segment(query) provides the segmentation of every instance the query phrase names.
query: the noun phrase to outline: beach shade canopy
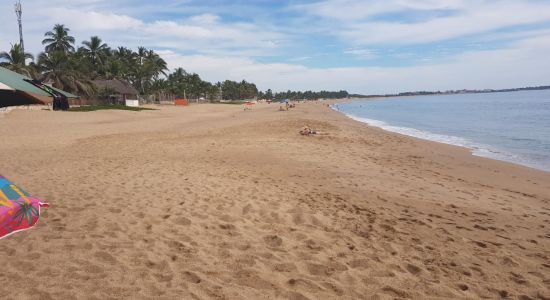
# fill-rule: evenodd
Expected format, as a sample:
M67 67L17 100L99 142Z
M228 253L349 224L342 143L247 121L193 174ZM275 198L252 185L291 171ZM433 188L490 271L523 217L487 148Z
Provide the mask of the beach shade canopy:
M51 89L56 92L59 93L68 98L72 98L75 99L80 97L78 96L54 87L50 85L45 85L45 88L47 88Z
M40 214L40 207L47 207L48 204L42 202L37 198L31 196L22 189L10 182L0 174L0 239L16 232L28 229L35 225L39 218Z
M16 90L12 88L3 83L0 82L0 90L5 90L14 91Z
M31 78L25 76L2 67L0 67L0 107L35 104L46 104L51 103L54 99L53 93L57 92L68 98L79 98L77 96L55 88L40 84L41 88L34 84ZM52 89L52 91L47 89Z

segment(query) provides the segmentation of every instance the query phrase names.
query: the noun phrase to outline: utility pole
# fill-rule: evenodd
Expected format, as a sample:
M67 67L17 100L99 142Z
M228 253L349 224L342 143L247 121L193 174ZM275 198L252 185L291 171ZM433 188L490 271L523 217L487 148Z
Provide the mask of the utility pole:
M22 9L21 2L19 1L15 3L15 12L17 17L19 29L20 44L23 54L25 53L24 48L23 36L22 27Z

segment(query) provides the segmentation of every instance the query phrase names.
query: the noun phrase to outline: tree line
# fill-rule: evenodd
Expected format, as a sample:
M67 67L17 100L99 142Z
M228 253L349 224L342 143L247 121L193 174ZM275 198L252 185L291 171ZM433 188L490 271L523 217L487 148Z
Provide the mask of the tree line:
M213 101L222 99L227 100L250 99L254 98L275 100L292 99L344 98L348 96L347 91L331 92L326 91L316 92L309 91L303 92L297 92L291 91L274 93L269 89L265 92L259 91L255 84L243 80L239 82L228 80L221 82L213 83L203 80L197 73L190 73L180 67L170 73L165 60L160 57L154 50L138 47L136 51L123 46L112 48L105 43L97 36L91 36L89 40L84 40L77 47L75 38L70 35L70 29L61 24L56 24L51 31L45 32L43 42L44 50L35 57L30 53L24 52L20 44L13 44L10 50L5 52L0 52L0 65L17 72L47 83L51 83L54 87L83 96L96 96L101 94L93 84L93 80L119 79L131 83L141 95L150 95L156 98L166 94L174 97L196 99L203 98Z
M265 92L259 92L257 97L261 99L276 100L281 100L285 99L296 100L306 100L329 99L333 99L335 98L340 99L349 97L349 93L345 90L337 91L318 91L320 92L308 91L303 92L301 91L290 91L274 93L269 89Z

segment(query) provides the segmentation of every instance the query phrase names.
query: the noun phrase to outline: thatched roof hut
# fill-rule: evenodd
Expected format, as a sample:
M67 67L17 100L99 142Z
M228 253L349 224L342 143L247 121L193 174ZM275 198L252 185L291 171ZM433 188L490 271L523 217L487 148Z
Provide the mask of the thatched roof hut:
M115 79L110 80L94 80L93 83L97 88L99 90L108 90L113 94L109 95L112 98L117 98L118 100L137 99L138 92L129 82L121 80Z

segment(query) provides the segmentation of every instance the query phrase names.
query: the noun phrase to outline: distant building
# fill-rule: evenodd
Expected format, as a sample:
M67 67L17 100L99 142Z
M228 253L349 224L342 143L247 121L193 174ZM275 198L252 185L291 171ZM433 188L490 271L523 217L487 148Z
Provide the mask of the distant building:
M109 93L105 95L110 103L115 104L125 104L127 100L138 100L138 92L129 82L121 80L115 79L110 80L94 80L93 83L101 95L102 91L107 93Z

